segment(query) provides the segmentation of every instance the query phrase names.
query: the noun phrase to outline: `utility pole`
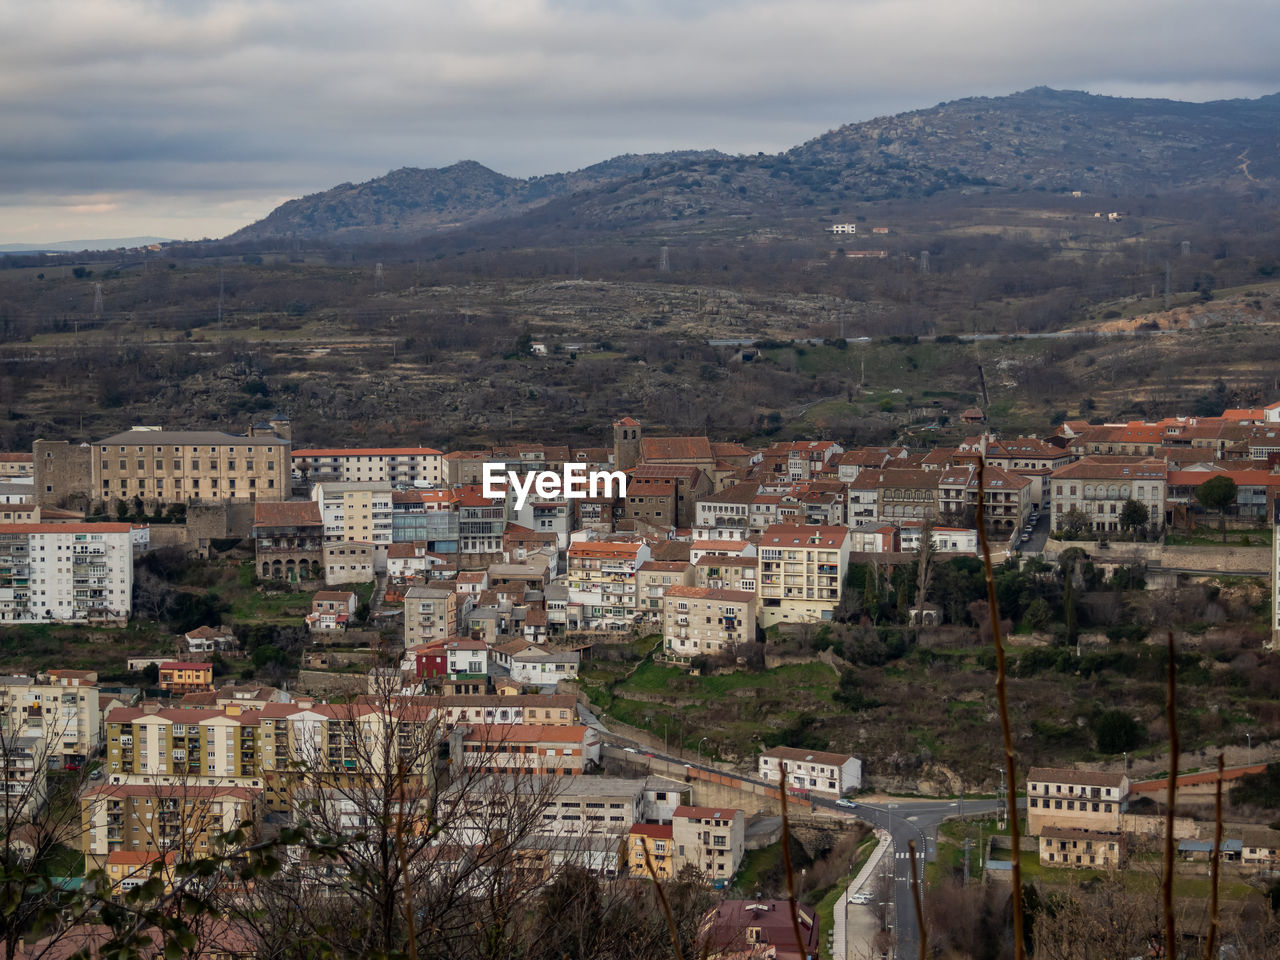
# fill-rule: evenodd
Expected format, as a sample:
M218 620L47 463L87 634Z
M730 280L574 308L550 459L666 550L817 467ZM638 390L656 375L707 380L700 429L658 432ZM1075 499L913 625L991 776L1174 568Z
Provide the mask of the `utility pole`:
M1170 309L1171 301L1171 263L1166 259L1165 270L1164 301L1164 308L1166 311Z

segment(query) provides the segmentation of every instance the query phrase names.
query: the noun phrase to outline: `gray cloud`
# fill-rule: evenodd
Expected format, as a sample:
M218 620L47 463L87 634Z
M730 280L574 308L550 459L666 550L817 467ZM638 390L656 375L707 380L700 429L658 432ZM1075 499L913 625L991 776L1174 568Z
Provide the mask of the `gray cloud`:
M1205 99L1265 94L1280 89L1280 19L1264 0L1226 0L1210 10L1184 2L1085 0L1069 7L1010 0L700 0L473 0L465 5L428 0L204 0L56 0L40 6L0 1L0 241L156 233L184 236L222 235L264 214L280 199L379 175L398 166L437 166L468 158L517 176L572 169L624 152L713 147L732 152L781 150L844 123L969 95L997 95L1039 84L1110 94Z

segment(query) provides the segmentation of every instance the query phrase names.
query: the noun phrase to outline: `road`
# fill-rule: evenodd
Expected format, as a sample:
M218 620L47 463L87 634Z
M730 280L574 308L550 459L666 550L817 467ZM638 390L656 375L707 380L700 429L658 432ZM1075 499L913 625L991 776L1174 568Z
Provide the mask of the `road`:
M814 810L834 815L855 817L889 833L893 846L892 861L893 877L895 957L912 958L918 955L919 931L911 890L909 844L914 842L917 855L917 879L923 884L925 862L936 859L937 828L945 820L952 817L994 812L1001 802L991 799L972 799L963 801L963 809L955 800L932 800L907 798L876 803L857 802L852 808L830 799L810 797ZM579 718L601 732L603 745L636 751L640 757L648 756L714 773L724 772L712 766L646 747L607 731L586 707L579 705ZM757 778L735 773L741 779L774 787Z
M895 957L912 958L918 955L919 931L911 889L911 865L909 843L914 842L917 855L917 879L923 884L924 862L936 859L937 828L945 819L960 815L958 801L906 799L875 804L859 802L853 811L840 807L832 800L813 799L815 808L850 814L888 832L893 842L893 880ZM966 816L997 810L998 800L965 800L963 810Z

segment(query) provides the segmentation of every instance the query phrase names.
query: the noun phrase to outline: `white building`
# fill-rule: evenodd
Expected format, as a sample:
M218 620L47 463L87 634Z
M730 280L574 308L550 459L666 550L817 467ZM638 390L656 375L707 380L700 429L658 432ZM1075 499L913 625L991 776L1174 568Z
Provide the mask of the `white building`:
M573 680L578 677L580 657L577 651L568 651L550 650L539 647L512 655L510 665L510 675L512 680L521 683L543 686L553 685L562 680Z
M422 485L439 486L442 481L443 453L435 448L381 448L313 449L296 450L292 452L292 466L294 472L314 482L387 482L404 486Z
M758 771L761 777L772 784L784 781L792 789L837 796L860 789L862 781L862 763L857 757L831 752L811 751L779 746L765 752L758 757Z
M125 623L131 614L133 575L132 527L126 523L37 523L0 525L0 620L29 622L107 620Z

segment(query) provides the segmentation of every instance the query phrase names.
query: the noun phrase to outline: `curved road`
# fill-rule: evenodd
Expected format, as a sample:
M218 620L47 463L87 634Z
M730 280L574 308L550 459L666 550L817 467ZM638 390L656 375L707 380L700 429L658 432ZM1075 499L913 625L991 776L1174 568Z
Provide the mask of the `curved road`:
M995 812L1003 801L988 799L964 800L962 810L958 801L907 798L872 804L857 801L854 807L840 805L833 799L810 797L815 811L856 818L887 831L893 841L894 901L894 957L913 958L918 955L919 931L911 889L909 843L914 842L917 855L916 865L923 895L924 863L936 859L937 831L942 821L956 816ZM713 773L724 772L706 764L652 749L608 731L594 715L579 703L578 712L581 720L609 738L601 745L624 749L631 748L640 757L651 757ZM745 781L777 787L760 779L734 772L734 776Z

